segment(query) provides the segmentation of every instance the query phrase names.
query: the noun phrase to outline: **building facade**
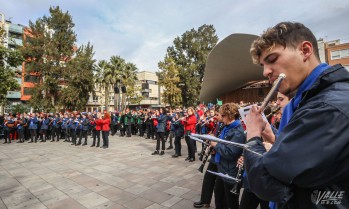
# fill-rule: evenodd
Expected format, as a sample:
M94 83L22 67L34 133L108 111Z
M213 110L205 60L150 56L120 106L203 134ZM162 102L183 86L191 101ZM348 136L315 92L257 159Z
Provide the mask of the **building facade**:
M15 24L10 21L5 19L5 14L0 14L0 28L2 28L5 32L4 36L3 43L0 43L1 44L5 47L10 49L14 49L23 45L23 32L24 26L19 24ZM22 103L21 100L21 89L19 89L15 91L8 91L6 96L8 103L5 107L0 107L0 112L10 112L13 106ZM22 72L22 66L18 66L14 68L11 69L16 72L17 77L15 78L20 86L22 86L23 80L21 76Z

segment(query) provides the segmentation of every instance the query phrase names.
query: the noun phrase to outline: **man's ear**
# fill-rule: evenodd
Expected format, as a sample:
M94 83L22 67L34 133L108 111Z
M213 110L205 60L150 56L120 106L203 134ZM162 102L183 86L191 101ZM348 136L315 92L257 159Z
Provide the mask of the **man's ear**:
M300 49L302 53L303 57L303 61L304 61L308 60L313 53L313 45L308 41L303 41L300 46Z

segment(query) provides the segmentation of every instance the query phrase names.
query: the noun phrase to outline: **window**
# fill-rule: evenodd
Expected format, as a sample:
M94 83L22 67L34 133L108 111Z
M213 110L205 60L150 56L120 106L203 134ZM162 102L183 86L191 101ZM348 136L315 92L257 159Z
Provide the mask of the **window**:
M345 58L345 57L349 57L349 49L345 49L341 50L331 51L331 60Z
M93 96L92 98L92 102L97 103L98 101L98 96Z
M24 80L24 82L26 82L39 83L39 79L40 80L38 76L30 75L25 75Z
M146 83L151 84L157 85L156 84L158 83L155 81L147 80Z
M24 91L24 95L32 95L33 93L33 88L26 88L25 86Z

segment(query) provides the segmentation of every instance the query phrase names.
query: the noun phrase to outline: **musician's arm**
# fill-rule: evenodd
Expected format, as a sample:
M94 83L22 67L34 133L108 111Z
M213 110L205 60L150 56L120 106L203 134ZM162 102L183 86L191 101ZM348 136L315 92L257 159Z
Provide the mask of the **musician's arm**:
M349 143L348 139L349 133L349 116L344 113L340 109L324 103L318 103L299 110L295 112L287 126L283 129L272 148L264 158L263 163L267 170L274 176L283 182L305 188L312 188L330 184L344 178L348 178L349 168L349 148ZM286 167L281 165L287 165Z
M242 153L242 149L238 147L221 143L217 143L214 148L216 152L220 154L222 157L232 159L236 159L240 157ZM246 138L243 132L233 131L231 135L229 133L226 139L227 140L234 142L240 143L244 143Z
M263 164L263 157L256 154L248 151L244 151L244 162L247 175L248 183L249 181L250 190L260 198L264 200L277 202L280 203L284 203L292 197L292 192L291 188L281 182L269 174L269 173L266 169ZM266 152L266 151L260 137L255 137L251 139L247 142L251 149L261 154Z

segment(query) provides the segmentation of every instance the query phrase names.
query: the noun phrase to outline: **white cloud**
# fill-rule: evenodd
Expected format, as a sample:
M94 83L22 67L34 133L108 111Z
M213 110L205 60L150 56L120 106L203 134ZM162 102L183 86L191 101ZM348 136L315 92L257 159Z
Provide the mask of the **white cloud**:
M129 0L125 1L109 0L100 1L96 0L75 1L69 0L30 0L25 1L16 0L12 1L0 0L1 12L12 18L12 22L27 25L29 20L34 21L38 18L48 14L49 5L59 5L63 11L68 10L71 15L76 26L75 30L78 36L78 44L91 42L96 52L96 59L108 59L113 55L119 55L128 61L135 63L140 70L157 70L157 63L163 59L168 46L172 45L173 39L191 28L197 28L204 24L213 24L220 39L224 38L232 33L242 33L261 34L263 30L281 21L300 21L313 30L317 37L325 37L329 40L336 39L349 39L349 27L347 23L349 16L349 4L347 0L319 0L306 3L300 0L292 1L254 0L245 1L241 0L232 1L228 0L213 1L209 0Z

